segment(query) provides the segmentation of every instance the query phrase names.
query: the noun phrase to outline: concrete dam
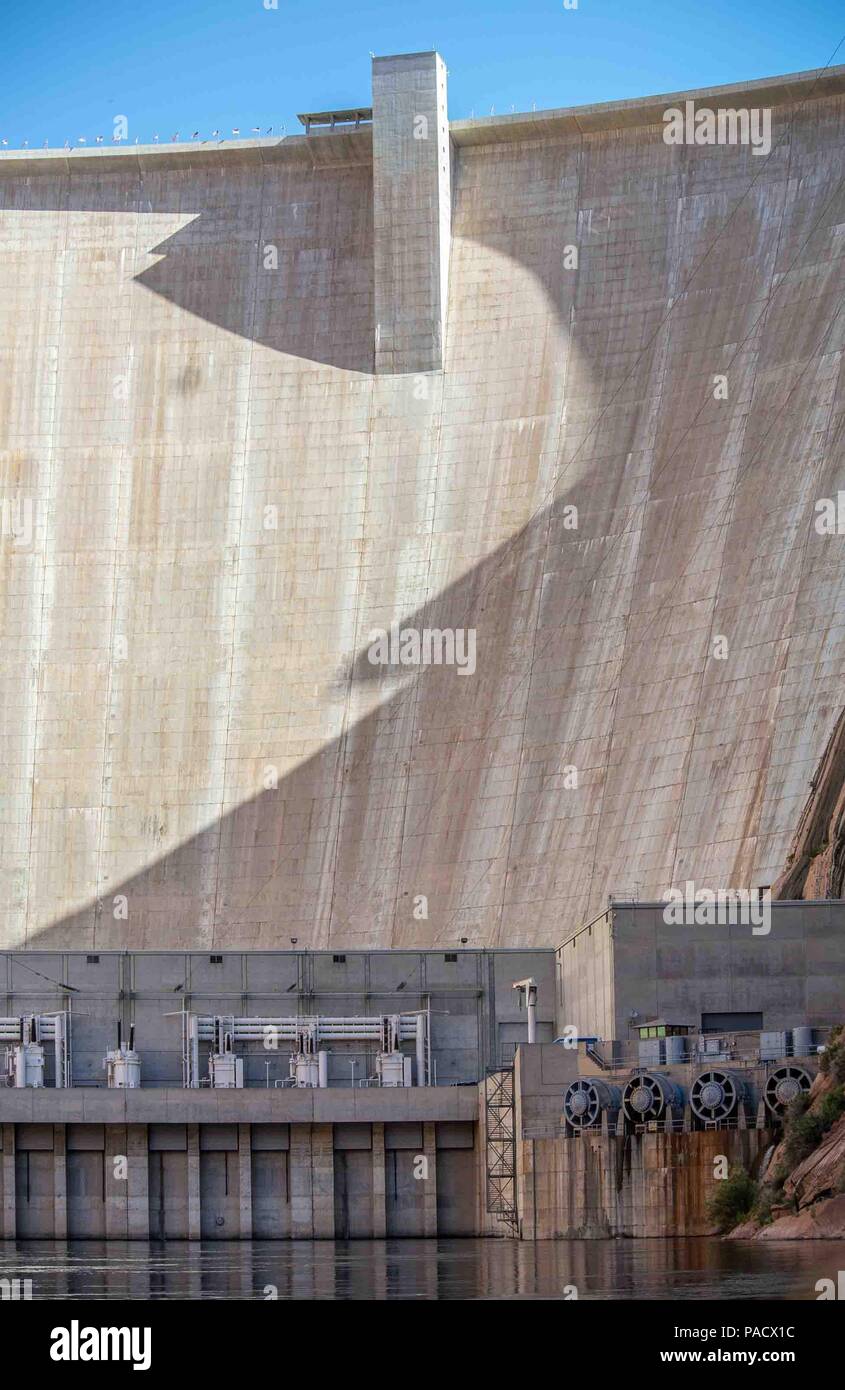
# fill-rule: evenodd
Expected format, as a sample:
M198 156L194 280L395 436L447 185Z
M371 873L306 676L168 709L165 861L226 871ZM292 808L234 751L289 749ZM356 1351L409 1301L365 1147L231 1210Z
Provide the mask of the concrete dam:
M815 529L816 503L843 488L843 68L675 97L449 122L443 61L423 53L374 60L372 109L306 120L301 136L230 143L5 153L0 160L0 450L2 531L3 728L0 946L49 950L425 948L554 946L620 892L654 901L673 883L766 886L780 873L813 773L842 706L845 629L841 538ZM683 103L771 109L771 146L666 144L663 111ZM395 656L408 631L455 639L428 664ZM373 633L385 633L386 660L373 661Z

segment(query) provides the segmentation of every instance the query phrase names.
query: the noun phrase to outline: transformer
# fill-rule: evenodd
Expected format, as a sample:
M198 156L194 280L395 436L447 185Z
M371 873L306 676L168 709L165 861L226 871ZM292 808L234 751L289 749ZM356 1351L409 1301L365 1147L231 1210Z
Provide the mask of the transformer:
M43 1088L45 1059L43 1046L39 1043L27 1042L18 1045L7 1054L7 1074L11 1079L11 1084L17 1088Z
M213 1089L232 1089L243 1088L243 1059L234 1053L232 1032L224 1029L223 1019L216 1019L214 1027L214 1040L215 1046L208 1058L209 1083Z
M39 1039L38 1019L34 1016L20 1019L20 1032L21 1042L6 1051L6 1085L16 1088L40 1089L44 1087L44 1073L45 1059L44 1048Z
M404 1056L399 1050L392 1052L380 1052L376 1058L376 1075L382 1087L400 1087L412 1085L412 1058Z
M243 1088L243 1059L230 1050L219 1053L211 1053L208 1061L210 1086L215 1089L224 1088Z
M384 1016L381 1021L381 1049L376 1058L376 1077L381 1087L403 1087L412 1085L412 1058L404 1056L401 1050L402 1026L402 1016L397 1014Z
M69 1040L70 1032L70 1015L64 1013L0 1017L0 1039L8 1044L5 1055L5 1075L0 1082L7 1087L39 1089L45 1087L46 1045L52 1042L54 1057L54 1084L57 1089L71 1085Z
M128 1045L123 1045L121 1027L118 1022L117 1035L117 1047L106 1054L103 1065L107 1073L107 1088L112 1089L136 1089L141 1087L141 1062L139 1054L134 1050L134 1024L130 1028Z
M324 1051L314 1052L302 1052L291 1054L290 1061L290 1074L296 1088L325 1088L328 1084L327 1068L328 1062L328 1053Z

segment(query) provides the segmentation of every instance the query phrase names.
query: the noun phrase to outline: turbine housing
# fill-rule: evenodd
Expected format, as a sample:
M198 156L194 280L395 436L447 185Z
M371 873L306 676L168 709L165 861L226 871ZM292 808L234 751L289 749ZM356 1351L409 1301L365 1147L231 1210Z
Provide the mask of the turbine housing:
M746 1093L745 1082L737 1074L721 1068L713 1068L700 1073L693 1082L690 1091L690 1107L698 1119L704 1123L709 1123L727 1120L738 1112L740 1104L745 1099Z
M563 1109L566 1122L576 1131L584 1131L594 1127L599 1123L603 1111L618 1112L620 1105L620 1094L618 1088L598 1079L588 1078L578 1078L570 1083L565 1090L563 1100Z
M622 1102L625 1116L631 1123L638 1124L664 1119L668 1110L680 1105L682 1101L682 1092L668 1077L660 1073L645 1071L637 1071L632 1076L624 1088Z
M771 1072L766 1081L764 1091L765 1103L770 1112L778 1116L782 1116L792 1101L802 1094L808 1092L812 1084L810 1074L802 1067L791 1064L783 1064Z

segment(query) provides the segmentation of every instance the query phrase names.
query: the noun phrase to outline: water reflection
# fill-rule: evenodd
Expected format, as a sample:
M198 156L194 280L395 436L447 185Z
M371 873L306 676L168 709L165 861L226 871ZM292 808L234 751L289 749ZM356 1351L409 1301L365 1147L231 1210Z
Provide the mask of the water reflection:
M581 1299L814 1299L816 1281L845 1267L845 1241L790 1242L763 1245L706 1239L519 1242L504 1240L202 1243L76 1242L0 1242L0 1277L32 1280L32 1299L257 1299L277 1296L280 1300L491 1299L563 1299L572 1285Z

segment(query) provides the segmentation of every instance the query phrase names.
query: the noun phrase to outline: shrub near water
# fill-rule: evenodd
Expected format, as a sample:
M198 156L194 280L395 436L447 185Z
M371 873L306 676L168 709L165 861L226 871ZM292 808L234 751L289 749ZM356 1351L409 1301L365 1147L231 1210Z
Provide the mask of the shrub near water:
M825 1052L820 1057L819 1070L833 1082L831 1089L819 1100L812 1103L808 1094L802 1093L790 1105L785 1116L782 1157L777 1169L769 1181L758 1185L742 1168L734 1169L708 1204L708 1214L724 1231L750 1215L762 1226L772 1221L772 1208L784 1202L783 1188L789 1174L814 1151L826 1133L845 1112L845 1026L831 1029ZM845 1193L845 1164L836 1186ZM789 1205L797 1210L797 1202L793 1197Z
M831 1030L826 1048L820 1059L819 1068L822 1074L830 1076L836 1086L845 1084L845 1033L841 1026Z
M838 1084L809 1110L810 1102L806 1094L799 1096L790 1106L786 1114L783 1157L771 1181L761 1185L752 1212L754 1219L764 1225L772 1221L772 1206L784 1203L783 1187L787 1177L817 1146L826 1133L845 1111L845 1089ZM845 1191L845 1166L838 1182L840 1190ZM794 1196L789 1205L798 1210ZM831 1060L838 1070L837 1055ZM845 1063L845 1047L840 1055ZM827 1070L837 1074L829 1064Z
M839 1084L832 1089L808 1111L806 1097L799 1097L787 1113L783 1158L783 1178L814 1150L824 1135L845 1110L845 1092Z
M713 1221L722 1233L729 1230L750 1215L757 1196L757 1184L742 1166L737 1165L731 1168L728 1178L719 1182L707 1205L708 1218Z

